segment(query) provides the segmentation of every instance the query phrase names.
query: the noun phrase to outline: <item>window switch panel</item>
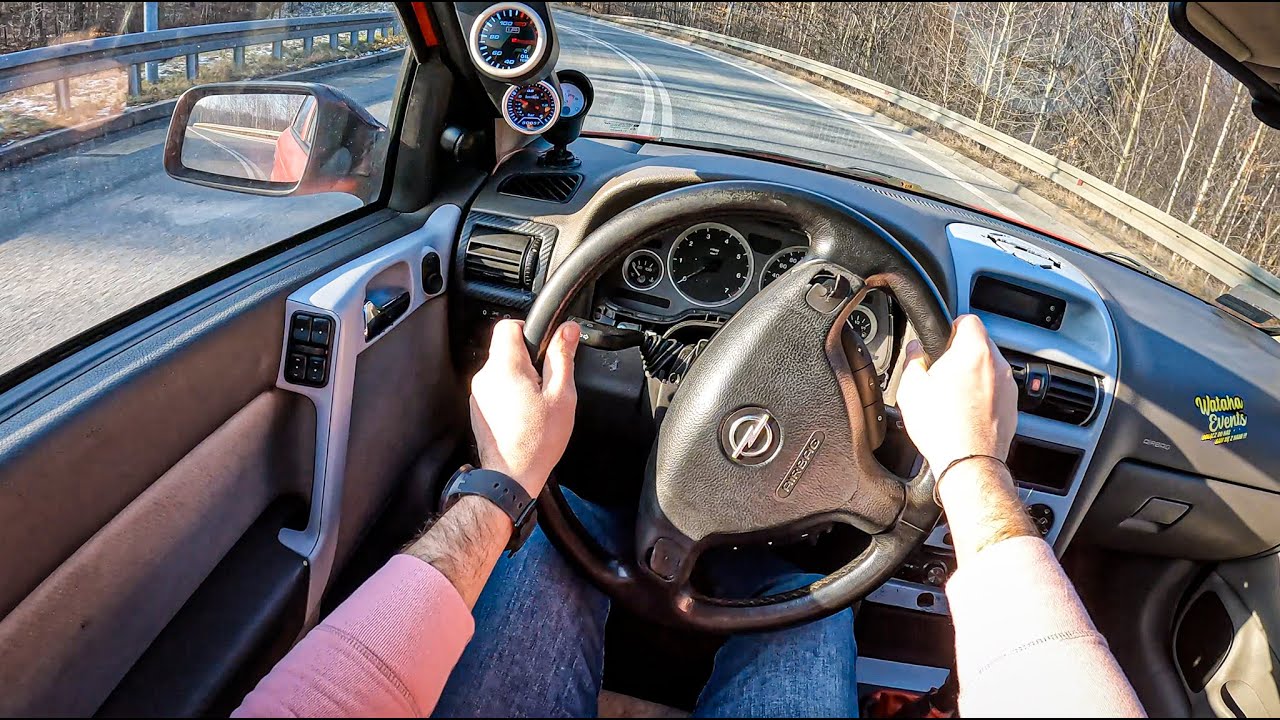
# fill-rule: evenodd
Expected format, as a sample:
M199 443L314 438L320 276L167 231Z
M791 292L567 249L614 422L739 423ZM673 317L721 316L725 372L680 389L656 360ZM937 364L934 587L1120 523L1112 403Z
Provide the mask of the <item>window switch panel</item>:
M315 387L323 387L328 383L330 353L336 322L330 317L296 311L290 319L285 360L284 376L287 381L294 384Z

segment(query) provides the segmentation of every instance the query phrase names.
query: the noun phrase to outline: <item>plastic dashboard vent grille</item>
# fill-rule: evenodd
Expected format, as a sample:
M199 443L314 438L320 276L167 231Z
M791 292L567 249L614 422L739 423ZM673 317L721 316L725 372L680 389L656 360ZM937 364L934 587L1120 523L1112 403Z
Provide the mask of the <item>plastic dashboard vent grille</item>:
M576 173L527 173L512 176L505 179L499 184L498 193L547 202L566 203L572 198L582 183L583 176Z
M1091 374L1044 361L1028 355L1007 350L1001 350L1011 367L1014 379L1019 391L1019 409L1028 413L1080 426L1087 425L1095 416L1100 398L1098 378ZM1037 399L1027 388L1028 378L1038 375L1044 386L1042 395Z
M1043 416L1079 425L1087 424L1094 414L1098 398L1098 390L1095 380L1088 375L1051 366L1049 382L1037 413Z
M484 229L473 232L466 246L464 262L465 276L470 280L478 280L508 287L526 289L530 287L536 263L538 242L535 238L525 235Z

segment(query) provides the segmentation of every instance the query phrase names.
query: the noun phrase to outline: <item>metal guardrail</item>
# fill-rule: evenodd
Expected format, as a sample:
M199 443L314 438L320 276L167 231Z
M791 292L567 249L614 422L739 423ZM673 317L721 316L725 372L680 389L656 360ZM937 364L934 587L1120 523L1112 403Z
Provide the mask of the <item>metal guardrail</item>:
M399 27L399 18L395 12L386 12L261 20L194 26L120 35L73 42L0 55L0 94L53 82L59 110L70 109L70 80L86 75L128 67L130 95L139 93L142 86L141 65L186 56L186 78L195 82L199 73L198 57L201 53L232 49L234 64L244 65L244 47L271 43L275 59L283 56L283 41L303 39L304 51L311 53L316 37L327 36L330 48L339 48L339 35L348 34L350 45L356 44L359 34L364 31L366 42L372 42L378 30L385 36Z
M650 19L605 15L608 21L669 32L675 31L742 51L763 55L843 84L911 111L955 132L1051 180L1061 187L1086 200L1190 262L1229 287L1242 285L1280 295L1280 279L1257 264L1182 221L1067 163L1021 141L926 100L856 74L772 47L712 32Z

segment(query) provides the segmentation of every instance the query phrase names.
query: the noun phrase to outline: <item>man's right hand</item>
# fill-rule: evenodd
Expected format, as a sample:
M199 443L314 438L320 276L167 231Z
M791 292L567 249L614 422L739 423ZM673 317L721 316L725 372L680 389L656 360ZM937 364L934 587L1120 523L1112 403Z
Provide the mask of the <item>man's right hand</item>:
M989 455L1005 460L1017 425L1017 390L1010 367L989 337L982 322L974 315L963 315L955 320L950 346L931 368L917 340L907 347L907 360L897 397L906 430L935 473L942 472L952 461L971 455Z
M930 368L917 342L908 348L908 359L897 397L907 431L935 474L945 473L936 490L945 507L954 548L961 567L982 550L1007 538L1038 535L1027 516L1007 467L991 459L975 458L946 469L953 461L970 456L988 456L1005 461L1017 424L1017 391L1010 368L977 317L965 314L955 320L950 346Z
M576 398L574 378L574 358L581 331L576 323L566 322L560 326L548 347L541 377L533 366L524 342L522 321L502 320L494 326L488 361L472 380L470 407L471 420L482 467L504 473L520 483L531 496L536 498L567 447L574 421Z

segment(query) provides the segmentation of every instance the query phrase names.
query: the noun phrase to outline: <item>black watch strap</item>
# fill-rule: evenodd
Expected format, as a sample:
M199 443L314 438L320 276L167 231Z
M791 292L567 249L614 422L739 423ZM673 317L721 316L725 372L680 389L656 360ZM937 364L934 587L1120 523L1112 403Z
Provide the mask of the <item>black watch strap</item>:
M519 483L501 472L463 465L449 481L443 503L445 511L460 498L467 495L473 495L485 498L507 514L513 524L512 537L506 548L509 555L514 554L526 541L536 523L536 502Z

